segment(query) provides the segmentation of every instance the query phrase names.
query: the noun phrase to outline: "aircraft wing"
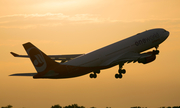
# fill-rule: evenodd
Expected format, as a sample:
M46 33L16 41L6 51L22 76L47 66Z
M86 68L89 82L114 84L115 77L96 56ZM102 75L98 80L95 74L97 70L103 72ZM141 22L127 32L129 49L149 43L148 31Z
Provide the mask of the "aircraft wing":
M67 61L71 59L73 59L79 56L84 55L82 54L70 54L68 55L48 55L48 57L49 57L53 60L62 60L63 62ZM12 52L9 52L15 57L20 57L29 58L29 56L27 55L20 55L16 53Z

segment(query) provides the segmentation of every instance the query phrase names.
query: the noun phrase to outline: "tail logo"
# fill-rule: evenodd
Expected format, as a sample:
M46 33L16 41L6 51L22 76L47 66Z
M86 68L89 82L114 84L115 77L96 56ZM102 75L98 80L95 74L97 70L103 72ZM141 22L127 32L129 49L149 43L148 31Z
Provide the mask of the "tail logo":
M27 52L29 56L37 71L38 72L42 72L47 68L47 64L42 53L40 52L42 51L40 51L34 47L32 47L28 49Z

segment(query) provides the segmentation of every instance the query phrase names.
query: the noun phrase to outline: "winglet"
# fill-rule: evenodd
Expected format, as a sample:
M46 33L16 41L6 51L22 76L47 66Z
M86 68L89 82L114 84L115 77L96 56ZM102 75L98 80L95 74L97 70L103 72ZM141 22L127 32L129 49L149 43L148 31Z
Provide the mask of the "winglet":
M19 55L13 52L9 52L15 57L18 57Z

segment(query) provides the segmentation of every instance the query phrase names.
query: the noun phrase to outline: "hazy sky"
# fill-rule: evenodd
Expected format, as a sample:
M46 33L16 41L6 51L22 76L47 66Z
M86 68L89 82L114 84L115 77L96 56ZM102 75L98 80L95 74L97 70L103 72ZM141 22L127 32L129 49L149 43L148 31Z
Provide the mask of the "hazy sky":
M145 106L149 108L156 108L162 106L171 106L180 105L180 32L180 0L0 0L0 48L1 52L0 61L0 107L10 104L14 106L13 108L49 108L53 105L58 104L64 106L76 103L88 108L94 106L98 108L112 107L113 108L128 108L134 106ZM22 45L24 43L31 42L47 54L72 54L87 53L94 50L149 29L155 28L163 28L169 31L170 35L166 41L159 46L160 53L155 61L146 65L135 63L127 64L123 67L127 72L122 79L115 79L114 76L118 70L118 66L106 70L102 70L96 79L90 79L88 74L77 78L51 80L53 79L34 79L31 77L13 77L7 76L14 73L23 73L36 72L29 59L21 58L15 58L9 53L12 51L21 54L26 54Z

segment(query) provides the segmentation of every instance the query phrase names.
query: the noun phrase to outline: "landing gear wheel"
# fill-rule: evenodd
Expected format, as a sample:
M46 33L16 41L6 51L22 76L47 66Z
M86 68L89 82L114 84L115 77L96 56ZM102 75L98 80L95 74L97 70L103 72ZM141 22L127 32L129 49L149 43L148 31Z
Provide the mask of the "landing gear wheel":
M126 73L126 70L124 68L123 70L119 69L118 71L121 75L121 73L124 74Z
M94 78L94 74L90 74L90 78Z
M98 75L94 74L94 78L98 77L96 76Z
M122 74L115 74L115 78L118 79L118 78L122 78Z
M90 74L90 78L96 78L98 76L95 74Z
M116 79L119 78L119 74L115 74L115 77Z
M122 78L122 74L119 74L119 78L121 79Z
M125 74L126 72L126 70L124 69L120 71L122 72L120 73Z

